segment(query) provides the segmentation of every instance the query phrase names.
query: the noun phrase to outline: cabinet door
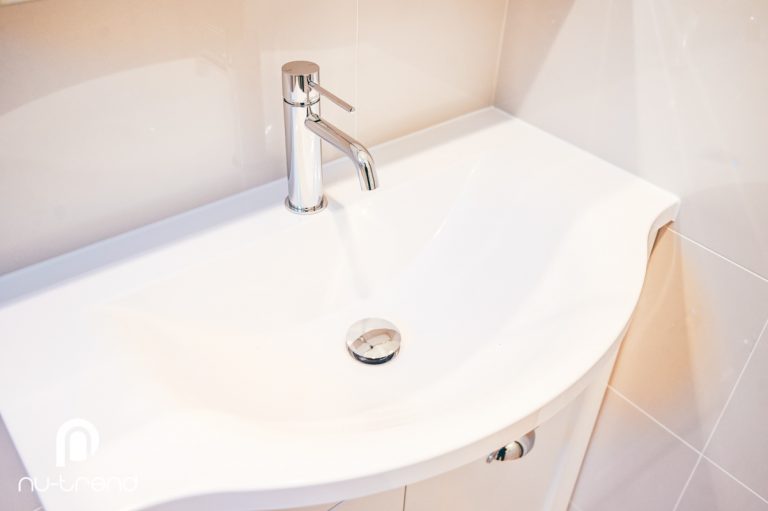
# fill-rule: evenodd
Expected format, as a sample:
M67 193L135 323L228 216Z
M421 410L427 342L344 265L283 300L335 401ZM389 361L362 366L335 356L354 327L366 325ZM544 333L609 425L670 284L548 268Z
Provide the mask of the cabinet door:
M525 456L516 460L488 463L483 459L431 479L407 486L405 500L405 511L566 511L602 396L604 387L594 389L590 388L550 419L536 428L536 441L533 449Z
M337 504L325 504L321 505L310 506L297 508L290 508L281 511L327 511L331 509L336 509Z
M354 499L344 501L332 510L334 511L403 511L404 488L397 489L365 497Z
M335 504L329 504L282 510L285 511L390 511L403 511L404 488L397 489L368 496L355 499L346 500Z

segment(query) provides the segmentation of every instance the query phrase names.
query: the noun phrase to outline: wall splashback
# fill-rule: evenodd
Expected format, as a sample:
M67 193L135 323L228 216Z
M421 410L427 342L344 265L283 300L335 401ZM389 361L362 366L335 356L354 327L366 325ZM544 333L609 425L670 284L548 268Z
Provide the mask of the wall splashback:
M298 1L288 6L278 0L140 0L105 2L98 0L45 0L0 8L0 184L0 274L1 274L285 175L280 73L282 63L296 59L314 60L320 65L322 84L357 106L354 114L343 113L328 103L322 115L369 146L492 103L506 0L427 0L422 2L363 0ZM325 146L325 159L339 157L339 153Z
M666 1L560 0L510 0L509 11L496 101L499 106L540 127L678 194L683 200L677 230L764 277L768 277L768 93L768 3L760 0L711 1L683 0Z

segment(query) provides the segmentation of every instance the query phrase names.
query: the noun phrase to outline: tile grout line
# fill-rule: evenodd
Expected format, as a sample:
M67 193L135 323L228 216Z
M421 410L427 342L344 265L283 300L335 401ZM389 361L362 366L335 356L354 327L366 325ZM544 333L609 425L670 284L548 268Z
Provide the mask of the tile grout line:
M630 405L664 430L696 453L698 457L677 499L672 511L677 511L684 495L691 481L696 470L704 459L711 463L728 476L764 502L768 502L761 496L733 475L703 454L711 442L718 427L757 348L764 336L768 327L768 320L766 320L739 374L736 379L723 407L701 451L700 451L687 442L626 396L609 383L608 388Z
M675 89L672 85L672 81L669 70L671 67L669 62L671 58L668 54L663 43L659 18L655 4L655 0L650 0L646 2L653 25L653 37L657 54L662 63L663 69L668 70L663 74L664 90L670 95ZM689 158L686 153L682 150L683 145L681 131L682 131L680 119L676 119L672 124L674 141L677 149L675 153L685 165L689 163Z
M701 454L701 452L681 437L671 430L642 408L610 384L607 387L627 403L664 430L697 454Z
M502 16L502 19L497 47L497 55L493 78L491 99L490 104L491 106L495 106L502 57L509 9L510 0L506 0Z
M642 408L609 384L608 388L627 403L650 420L672 436L694 452L698 456L672 508L672 511L677 511L677 510L698 466L699 466L703 457L702 452L698 450L667 427Z
M703 458L703 454L699 452L697 459L686 480L678 496L672 509L672 511L677 511L681 503L684 496L688 489L696 471L700 465Z
M737 377L716 421L699 454L697 461L679 495L675 505L671 511L677 511L698 467L704 459L711 463L728 476L750 492L758 496L761 500L766 501L744 483L714 462L708 457L704 455L714 436L740 383L761 340L768 326L768 320L766 320L742 368Z
M759 274L728 258L716 251L699 242L696 241L687 236L670 226L668 229L685 240L710 253L738 268L755 277L763 282L768 283L768 278L764 277Z
M717 463L707 456L702 454L703 459L707 460L711 464L716 468L735 482L751 493L759 499L767 504L768 504L768 500L752 489L729 472L722 467Z
M406 509L406 505L407 491L408 485L406 485L402 488L404 489L402 507L402 511L405 511Z
M607 48L609 47L609 37L611 30L611 19L615 5L614 0L608 0L608 4L602 24L603 35L597 69L595 76L595 82L598 84L603 83L603 78L605 74ZM585 123L585 131L586 140L591 140L595 135L597 127L596 116L592 116L589 122ZM603 94L599 85L593 88L597 89L590 100L592 104L590 110L596 112Z
M355 0L355 36L354 59L354 78L353 82L354 92L354 103L357 107L354 116L354 138L359 138L358 130L359 106L359 36L359 27L360 23L359 12L359 0Z
M759 346L768 326L768 320L767 318L742 368L737 377L727 398L703 447L701 451L703 456L703 454L710 444L719 426L721 421L724 416L731 401L752 359L754 354Z

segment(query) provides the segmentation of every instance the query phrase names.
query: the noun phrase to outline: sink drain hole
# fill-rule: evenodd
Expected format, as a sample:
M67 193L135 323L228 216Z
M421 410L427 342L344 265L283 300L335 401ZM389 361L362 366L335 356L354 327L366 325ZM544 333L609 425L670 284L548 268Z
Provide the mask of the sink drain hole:
M383 364L393 359L399 352L401 341L401 335L392 323L380 318L367 318L354 323L347 332L347 347L350 354L357 360L366 364Z

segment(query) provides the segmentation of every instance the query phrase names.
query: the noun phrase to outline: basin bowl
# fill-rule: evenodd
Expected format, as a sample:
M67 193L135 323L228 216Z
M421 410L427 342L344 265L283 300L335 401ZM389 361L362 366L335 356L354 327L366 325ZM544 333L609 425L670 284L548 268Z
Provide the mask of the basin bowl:
M523 434L554 414L589 383L596 366L614 354L637 301L657 229L675 218L678 200L674 196L594 156L491 107L374 148L381 186L373 192L360 192L351 163L342 159L325 166L327 209L310 217L291 214L283 205L286 181L274 182L0 278L0 413L31 478L91 481L99 476L138 485L99 492L40 491L47 511L217 510L250 511L330 502L402 486L481 458L511 434ZM384 365L363 365L347 353L346 334L351 325L365 318L383 318L401 332L400 354ZM57 464L57 431L75 417L98 429L98 447L81 460Z

